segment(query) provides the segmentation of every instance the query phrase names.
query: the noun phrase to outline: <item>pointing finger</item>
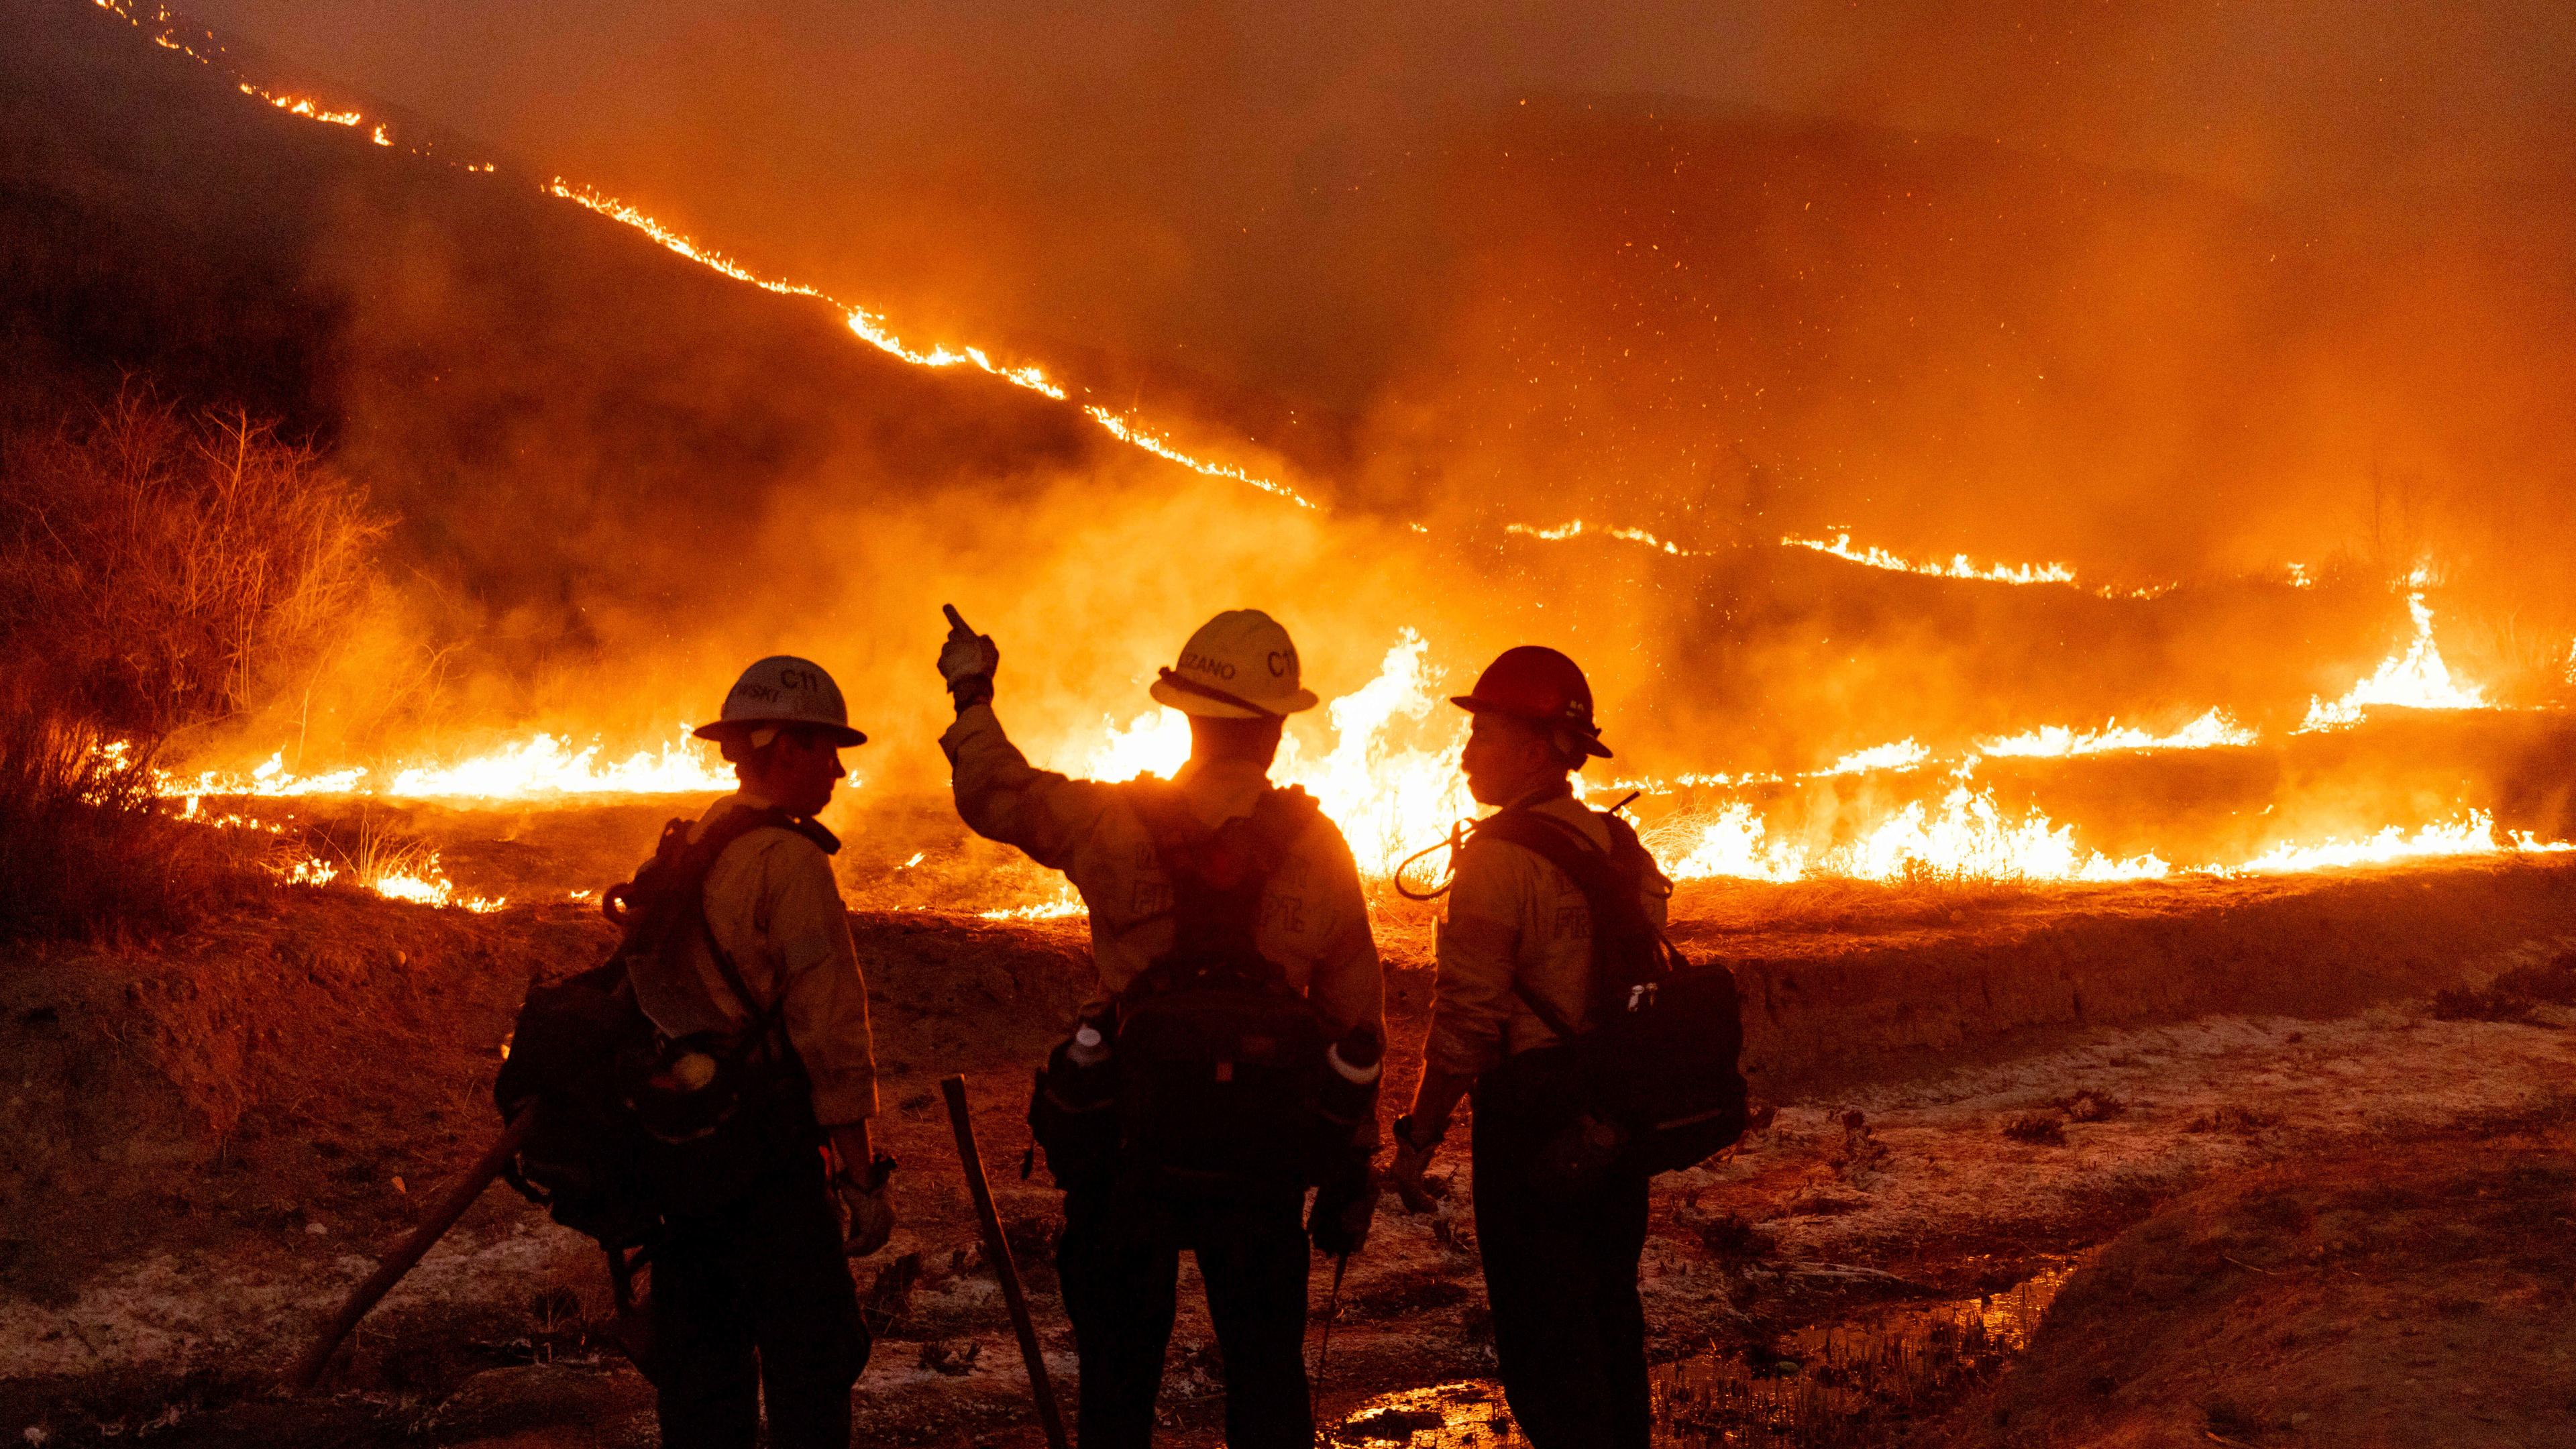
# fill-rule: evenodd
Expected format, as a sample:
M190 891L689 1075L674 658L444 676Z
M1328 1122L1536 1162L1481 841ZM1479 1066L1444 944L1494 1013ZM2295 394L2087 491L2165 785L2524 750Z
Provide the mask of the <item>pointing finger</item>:
M964 634L973 633L953 604L944 604L942 606L944 615L955 631Z

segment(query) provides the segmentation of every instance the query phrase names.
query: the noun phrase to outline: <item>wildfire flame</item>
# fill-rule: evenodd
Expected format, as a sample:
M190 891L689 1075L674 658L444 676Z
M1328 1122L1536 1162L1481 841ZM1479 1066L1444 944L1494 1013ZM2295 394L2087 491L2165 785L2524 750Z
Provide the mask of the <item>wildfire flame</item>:
M710 746L691 737L684 727L671 744L658 750L640 750L619 760L603 760L600 743L573 750L568 741L546 733L453 763L405 765L386 771L382 786L368 785L369 768L351 767L305 776L286 768L281 750L246 774L207 770L188 777L156 771L156 792L165 798L215 796L286 797L374 795L397 798L519 799L551 795L674 794L730 791L736 782Z
M2410 833L2392 824L2365 838L2279 846L2238 868L2244 873L2284 873L2388 863L2414 859L2512 853L2558 853L2576 850L2576 843L2539 841L2529 832L2514 832L2507 843L2496 840L2491 815L2473 808L2464 819L2444 824L2428 824Z
M1884 770L1904 771L1918 767L1930 758L1930 750L1909 737L1904 740L1856 751L1844 756L1822 770L1812 773L1817 777L1828 777Z
M2015 819L1964 779L1978 757L2062 757L2122 750L2209 748L2253 743L2254 735L2216 709L2167 736L2109 723L2094 732L2051 726L1977 746L1937 806L1911 802L1842 845L1820 849L1774 838L1749 802L1659 826L1654 839L1676 878L1738 877L1786 882L1826 874L1885 881L1922 875L2081 881L2157 879L2173 869L2153 853L2120 861L2078 849L2072 831L2031 810ZM1471 808L1455 766L1463 725L1439 720L1422 638L1407 630L1389 651L1376 680L1328 707L1336 743L1319 757L1303 757L1294 736L1284 744L1274 777L1309 788L1350 839L1364 873L1383 878L1412 846L1440 838ZM724 791L733 783L702 746L683 735L673 746L612 761L546 733L466 760L297 775L278 753L247 773L157 777L162 795L186 800L181 818L279 831L283 827L201 811L203 796L367 795L485 799ZM970 367L1013 386L1064 402L1069 392L1036 365L1003 365L980 347L908 346L881 317L803 284L762 276L619 200L554 179L543 190L643 233L678 256L778 295L811 298L839 310L854 337L916 367ZM2427 857L2576 850L2518 833L2500 844L2489 816L2473 810L2463 819L2345 840L2280 845L2240 867L2204 866L2214 873L2311 870ZM2348 726L2375 704L2438 709L2491 708L2481 689L2454 681L2432 638L2428 570L2410 580L2415 640L2334 704L2313 700L2304 730ZM1838 534L1831 538L1784 537L1779 542L1881 570L1993 583L2080 586L2070 565L1916 561ZM1187 722L1170 710L1105 723L1090 772L1104 778L1172 772L1188 754ZM1282 483L1189 454L1130 418L1084 403L1084 415L1121 442L1209 477L1241 482L1307 509L1317 505ZM499 909L500 901L460 895L431 855L376 867L361 883L389 897L474 910ZM397 144L386 124L232 76L241 91L290 115L365 132L377 146ZM93 0L165 47L232 74L218 43L181 38L166 6L145 20L128 0ZM1507 532L1550 542L1597 535L1689 557L1694 551L1641 529L1573 521L1550 530L1507 524ZM1853 753L1809 777L1921 768L1931 753L1912 739ZM1662 790L1778 783L1775 776L1695 774L1639 787ZM1069 892L990 917L1038 920L1080 912L1079 900ZM349 871L313 858L280 872L299 884L326 884ZM2107 597L2153 597L2162 587L2096 591ZM2302 564L2286 568L2292 588L2314 585ZM2568 681L2576 684L2576 649L2570 649Z
M2137 728L2120 726L2115 718L2097 731L2078 731L2060 726L2046 726L2015 736L1984 741L1975 747L1978 754L1995 757L2065 757L2117 752L2198 749L2253 745L2260 739L2257 732L2238 724L2222 710L2214 709L2167 735L2154 735Z
M546 186L547 193L639 231L672 252L726 276L777 294L814 299L841 311L852 335L907 363L927 368L971 367L1010 384L1062 402L1068 398L1066 390L1033 364L1011 367L995 362L983 348L937 345L927 349L912 347L890 330L882 316L841 302L807 284L763 276L668 226L630 204L588 188L574 186L557 177ZM1318 506L1288 486L1237 467L1195 457L1132 420L1095 405L1084 405L1082 411L1105 431L1126 444L1206 476L1243 483L1309 510Z
M2375 673L2355 684L2345 697L2331 704L2313 698L2301 732L2341 728L2358 723L2372 706L2398 706L2435 711L2492 708L2482 689L2454 681L2432 635L2433 613L2420 590L2409 595L2409 607L2415 634L2405 651L2384 661Z
M2071 826L2057 826L2035 810L2013 820L1994 802L1991 790L1975 791L1962 781L1953 785L1935 811L1913 801L1848 844L1815 853L1796 843L1770 840L1766 824L1743 801L1727 805L1713 817L1667 825L1653 834L1663 850L1667 873L1679 882L1726 876L1785 883L1822 875L1888 882L1923 877L2034 881L2105 882L2164 878L2173 868L2153 853L2120 861L2079 849Z
M1910 560L1875 546L1854 550L1847 531L1830 539L1789 536L1780 539L1783 546L1804 548L1873 568L1931 576L2017 584L2075 584L2077 576L2071 567L2061 563L1978 565L1962 554L1945 563Z
M344 869L343 865L317 857L307 857L277 866L276 876L287 884L321 887L350 875L359 886L385 898L437 908L460 909L479 914L499 911L507 905L506 897L485 897L461 893L445 874L437 853L433 851L414 856L402 855L368 869ZM573 899L585 897L588 892L574 892Z
M1587 525L1585 521L1577 519L1554 528L1542 529L1516 523L1505 524L1505 533L1551 542L1568 540L1590 534L1641 544L1670 555L1682 557L1706 556L1703 551L1686 548L1642 529L1618 526Z
M1348 840L1364 875L1381 878L1391 875L1397 863L1426 841L1439 839L1475 808L1456 766L1464 725L1434 721L1440 700L1422 636L1410 629L1401 631L1370 684L1330 702L1325 711L1336 741L1321 757L1308 757L1295 735L1284 739L1271 778L1307 789ZM1189 757L1190 739L1186 718L1177 711L1161 708L1137 715L1124 727L1110 721L1099 744L1089 752L1087 773L1095 779L1128 779L1144 773L1170 778Z

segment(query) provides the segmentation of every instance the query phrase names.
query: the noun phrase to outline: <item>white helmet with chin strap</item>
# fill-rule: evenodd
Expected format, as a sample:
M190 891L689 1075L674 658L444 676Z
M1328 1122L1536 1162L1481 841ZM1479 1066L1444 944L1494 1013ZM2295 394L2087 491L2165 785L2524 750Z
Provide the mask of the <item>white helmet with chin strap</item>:
M1221 612L1195 632L1184 646L1176 666L1161 669L1149 692L1154 700L1189 715L1214 718L1275 719L1316 706L1319 696L1302 686L1299 656L1285 628L1263 611L1246 609Z
M754 663L743 672L725 699L718 720L692 731L699 738L718 742L741 741L756 749L765 746L781 727L800 726L817 728L839 748L864 744L866 735L850 727L843 695L827 671L809 660L793 656L770 656Z

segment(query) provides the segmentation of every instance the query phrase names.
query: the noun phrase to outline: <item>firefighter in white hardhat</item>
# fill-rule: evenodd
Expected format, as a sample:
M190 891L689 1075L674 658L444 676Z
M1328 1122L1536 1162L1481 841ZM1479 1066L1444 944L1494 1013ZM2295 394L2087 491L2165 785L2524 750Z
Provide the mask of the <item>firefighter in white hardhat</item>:
M631 969L639 1004L665 1038L743 1042L766 1030L784 1035L775 1059L788 1082L788 1127L763 1138L777 1143L753 1181L705 1214L679 1219L653 1251L651 1306L662 1444L675 1449L752 1444L765 1403L770 1444L804 1449L848 1449L852 1387L870 1351L845 1257L876 1252L894 1226L883 1185L891 1164L873 1156L869 1126L878 1104L866 988L829 858L839 842L815 820L844 774L838 751L864 743L830 674L807 659L773 655L746 668L724 701L719 718L694 733L719 745L741 783L687 829L691 844L727 835L704 878L705 928L686 950L641 957Z
M1174 1309L1179 1252L1195 1252L1226 1371L1226 1441L1238 1449L1311 1445L1313 1423L1301 1348L1307 1303L1308 1245L1343 1256L1363 1243L1375 1197L1376 1087L1383 1036L1382 978L1353 858L1339 831L1301 791L1274 789L1267 778L1286 716L1315 706L1287 630L1262 611L1227 611L1200 628L1148 692L1189 717L1192 755L1168 784L1150 776L1115 785L1035 769L1006 736L991 706L999 650L953 611L939 666L958 708L944 739L958 812L971 828L1065 874L1088 906L1099 993L1051 1060L1031 1116L1052 1173L1068 1195L1056 1262L1080 1357L1079 1437L1084 1449L1129 1449L1149 1443ZM1311 1055L1230 1047L1192 1009L1221 1001L1280 1020L1280 1039L1311 1043ZM1302 1069L1339 1108L1284 1110L1267 1085ZM1166 1090L1194 1070L1213 1074L1172 1113ZM1319 1185L1313 1216L1300 1228L1308 1184Z

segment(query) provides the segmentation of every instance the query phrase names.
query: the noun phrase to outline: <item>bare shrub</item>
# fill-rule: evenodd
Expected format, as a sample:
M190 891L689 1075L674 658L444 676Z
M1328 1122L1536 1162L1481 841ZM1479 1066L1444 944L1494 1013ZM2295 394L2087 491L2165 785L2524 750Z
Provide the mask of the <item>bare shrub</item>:
M142 387L131 386L91 417L13 439L0 454L0 639L19 670L40 670L63 711L91 718L119 732L157 740L176 728L233 717L313 666L369 590L371 549L387 525L368 510L359 486L244 413L187 418Z
M2184 1131L2192 1133L2220 1132L2251 1136L2277 1125L2278 1119L2275 1115L2256 1109L2233 1105L2223 1105L2210 1112L2196 1117L2184 1127Z
M2126 1114L2128 1103L2115 1095L2086 1087L2053 1104L2072 1123L2092 1123L2113 1120Z
M2011 1140L2031 1145L2063 1146L2066 1140L2061 1120L2054 1112L2034 1112L2019 1116L2005 1123L2001 1130L2003 1136Z
M2576 953L2562 955L2543 965L2512 968L2499 975L2491 985L2496 992L2520 995L2536 1001L2562 1006L2576 1006Z

